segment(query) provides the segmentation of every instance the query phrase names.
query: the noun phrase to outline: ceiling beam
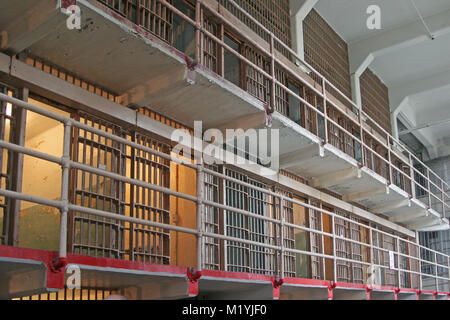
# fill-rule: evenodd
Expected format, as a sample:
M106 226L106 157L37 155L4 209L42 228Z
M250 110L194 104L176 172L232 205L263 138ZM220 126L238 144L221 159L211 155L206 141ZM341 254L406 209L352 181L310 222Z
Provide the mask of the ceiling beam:
M405 222L420 218L421 217L425 217L429 215L429 214L427 210L422 208L417 208L419 209L411 209L411 211L407 213L398 214L393 216L389 218L389 222L390 221L394 223L405 223Z
M311 161L315 158L319 157L323 158L325 156L323 147L319 145L314 144L310 146L300 150L285 154L280 156L280 169L286 169L298 166L307 161Z
M449 123L450 123L450 119L446 119L444 120L430 123L426 123L403 131L399 132L399 136L405 135L422 129L445 125Z
M374 196L382 194L389 194L390 190L388 186L384 186L366 191L364 191L348 194L343 196L343 200L346 201L353 202L360 201L366 199L368 199Z
M411 207L411 203L410 199L403 199L401 200L397 200L383 203L374 207L370 207L370 211L380 214L384 214L388 213L393 210L405 207Z
M424 228L428 228L440 225L442 224L442 220L441 220L433 215L429 215L431 216L425 217L414 223L410 224L407 225L408 229L413 230L419 230Z
M407 97L412 97L421 93L430 92L434 90L444 89L448 87L450 90L450 69L442 72L437 73L423 77L424 78L417 79L398 85L391 86L389 89L389 98L391 106L391 110L395 110L403 101Z
M402 49L427 41L432 41L425 30L421 21L417 21L399 27L395 29L388 30L377 34L369 38L354 42L349 44L349 51L350 73L360 72L364 72L363 68L367 68L370 64L369 61L375 58L397 50ZM426 22L436 39L437 38L450 32L450 10L446 11L424 19Z
M357 168L349 168L351 169L342 170L328 174L315 178L310 181L310 185L315 188L326 188L338 185L344 182L355 179L360 179L362 176L361 169Z

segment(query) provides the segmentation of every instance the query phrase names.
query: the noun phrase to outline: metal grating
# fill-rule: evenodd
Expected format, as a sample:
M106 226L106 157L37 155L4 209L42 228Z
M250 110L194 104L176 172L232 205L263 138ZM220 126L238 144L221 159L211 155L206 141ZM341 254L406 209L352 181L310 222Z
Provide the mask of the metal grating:
M202 62L204 66L217 73L217 74L221 74L221 70L219 70L219 51L217 43L206 35L203 38L203 53ZM203 25L206 30L212 34L217 37L219 36L219 25L212 21L213 20L204 14L203 21Z
M109 219L97 217L82 213L72 212L71 217L71 241L70 248L73 253L86 255L160 264L170 264L170 234L168 230ZM78 205L141 219L162 223L169 224L170 208L170 199L169 195L142 187L123 183L113 179L74 169L71 177L72 201ZM170 189L170 165L169 161L143 151L132 148L80 129L74 129L73 134L73 140L72 159L80 163L138 180L165 187ZM129 140L146 147L165 153L170 153L170 146L146 136L136 133L127 133L120 127L86 114L75 114L76 119L83 123L115 135L125 137Z
M130 258L133 261L161 264L170 264L170 232L159 228L129 224L129 240L126 238L130 244L129 250ZM166 224L170 224L170 198L167 194L146 188L133 185L130 191L130 216L135 218L157 222ZM143 151L130 148L131 158L130 178L151 183L168 188L170 188L170 165L169 161ZM150 138L136 133L133 138L133 141L143 146L165 153L169 153L169 146Z
M218 239L205 237L204 240L204 268L211 270L220 270L222 263L220 242ZM221 229L221 214L220 209L206 205L204 207L204 223L205 231L209 233L219 234L223 233ZM210 174L205 174L204 193L205 200L221 203L220 198L221 198L220 189L221 191L220 179ZM220 169L216 166L204 166L207 168L216 172Z
M118 220L114 220L92 216L87 214L73 212L73 224L72 253L119 259L123 258L122 242L123 238L123 226ZM122 190L122 184L116 180L75 169L72 176L72 190L73 203L83 206L122 215L124 214ZM122 161L122 150L120 145L113 141L81 129L75 129L73 133L73 142L72 159L80 163L119 174L123 174ZM86 114L77 114L75 119L87 125L121 136L122 132L120 127Z
M156 0L98 0L108 6L134 23L142 27L166 42L171 43L173 38L172 31L173 17L173 13L165 6ZM166 0L171 4L173 0Z
M26 300L24 301L33 300L44 301L48 300L53 301L76 301L93 300L91 301L99 300L103 300L110 295L115 293L110 290L103 290L86 288L76 289L71 289L65 288L57 292L46 293L37 295L29 296L22 297L14 300Z
M349 98L351 99L351 92L350 75L347 44L340 37L314 9L308 15L303 22L305 49L305 61L314 67L319 73L323 75L334 85ZM314 79L320 83L319 79Z
M270 274L274 272L273 253L272 251L259 246L242 244L237 242L229 241L225 241L225 252L226 256L225 260L226 270L234 272L247 272L261 274ZM225 181L225 204L234 208L245 210L259 215L266 216L270 215L271 200L268 195L256 190L231 181ZM245 216L236 212L225 211L225 223L226 235L238 238L264 243L271 243L271 238L268 223L259 219ZM225 168L225 174L230 177L253 185L260 188L266 188L265 185L249 178L245 175L227 168Z
M245 90L249 93L265 103L269 103L270 99L270 80L261 73L251 66L245 65ZM270 61L268 61L268 58L258 51L250 46L245 45L244 54L247 59L265 71L270 73Z
M297 254L290 252L285 252L284 259L284 277L296 277L297 272L296 268L296 264ZM294 249L296 248L296 241L295 237L294 228L285 226L283 232L284 246L285 248ZM289 223L294 224L294 214L293 203L287 200L285 200L283 204L284 211L283 213L285 222ZM294 194L288 192L281 189L277 189L276 192L282 195L287 198L292 199ZM276 198L277 202L279 202L279 198ZM280 206L278 204L277 208Z
M266 28L274 33L274 35L288 46L291 47L291 33L289 0L235 0L234 2L252 16ZM245 15L241 12L227 0L219 0L218 2L222 5L242 22L258 35L269 43L270 41L270 37L262 28L252 21ZM281 45L277 44L276 49L283 54L288 55L285 49Z
M324 279L324 273L323 266L324 268L323 258L315 256L311 256L310 260L311 274L312 279ZM322 227L323 223L322 218L322 213L318 211L313 209L309 209L309 228L317 230L322 232ZM319 234L310 232L310 251L314 253L323 253L323 245L322 236ZM311 201L310 199L310 204L316 207L320 207L321 203L315 200Z

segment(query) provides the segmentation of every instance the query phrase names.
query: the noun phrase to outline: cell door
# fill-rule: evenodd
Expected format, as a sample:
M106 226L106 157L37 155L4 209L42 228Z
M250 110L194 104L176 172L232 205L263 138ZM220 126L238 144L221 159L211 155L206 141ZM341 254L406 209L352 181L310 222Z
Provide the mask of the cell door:
M158 264L170 264L170 230L130 223L125 223L126 229L124 238L125 242L125 249L132 261L135 261ZM134 218L167 224L170 224L170 196L161 192L149 189L144 187L132 185L126 185L126 199L127 209L126 215ZM127 156L127 161L126 165L128 169L126 173L130 178L167 188L170 188L170 160L152 154L148 152L129 147L126 152ZM138 144L166 154L170 153L170 145L138 133L133 133L131 139Z
M360 283L360 284L364 283L363 269L361 264L351 263L352 271L352 283ZM362 261L363 259L362 249L362 245L355 243L350 243L351 255L351 259L357 261ZM350 231L350 238L355 241L360 242L362 241L361 229L359 225L355 223L349 223ZM351 219L357 222L359 221L356 218Z
M323 258L315 256L311 256L311 271L311 275L312 279L323 279ZM309 228L317 230L322 232L322 213L316 210L310 209L309 212ZM323 253L322 246L322 242L321 235L316 233L310 233L310 251L313 253ZM319 207L320 203L312 201L309 203L314 206Z
M350 262L343 260L336 260L336 267L337 281L343 282L347 282L347 283L351 281L351 269ZM344 240L345 239L336 238L335 242L336 244L336 256L347 259L349 255L350 250L348 241ZM348 222L341 218L335 217L335 234L339 237L347 238L349 233ZM337 215L346 216L345 213L336 210Z
M245 90L252 95L262 101L266 103L270 102L270 82L268 78L263 74L256 69L244 63L245 75ZM251 47L245 44L244 49L244 54L247 59L254 63L254 64L268 73L270 72L270 63L265 56L258 51Z
M305 129L316 135L318 135L317 128L318 128L317 121L317 113L311 108L302 104L302 112L305 116L304 117L304 121L303 125ZM317 106L317 97L313 94L307 91L306 95L306 99L305 99L309 104L313 106Z
M69 223L69 245L72 253L100 257L123 259L123 223L117 220L104 218L80 212L71 212ZM72 169L70 182L71 188L70 194L72 203L82 206L120 215L124 215L123 190L123 183L113 179L94 174L78 169ZM72 134L72 148L71 157L73 161L110 172L123 175L123 146L115 141L81 129L74 128ZM78 112L72 115L77 120L87 125L118 136L122 136L122 129L118 126L90 115Z
M273 272L273 252L263 247L255 245L248 245L233 241L225 241L225 265L227 271L238 272L246 272L262 274L268 274ZM268 195L258 190L229 181L224 181L225 195L225 205L263 216L267 216L269 213L271 199ZM270 231L267 222L260 219L250 217L231 211L225 211L225 229L226 235L240 239L244 239L262 243L270 243ZM267 188L264 184L249 178L244 174L225 168L225 174L229 177L246 182L260 188Z
M390 256L389 252L383 251L382 256L383 254L383 262L384 266L386 266L389 268L384 268L383 272L384 276L384 285L389 286L396 286L397 283L396 272L395 270L390 269ZM383 248L389 251L396 251L395 249L395 245L396 241L395 238L384 234L380 236L382 236L383 246ZM395 261L394 260L395 266L397 266L397 262Z

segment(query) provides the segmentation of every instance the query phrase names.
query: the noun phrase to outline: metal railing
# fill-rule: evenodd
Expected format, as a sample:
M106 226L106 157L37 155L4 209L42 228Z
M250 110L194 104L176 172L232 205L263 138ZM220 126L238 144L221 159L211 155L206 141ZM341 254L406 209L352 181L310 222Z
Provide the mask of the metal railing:
M450 279L450 256L425 247L362 222L340 215L316 205L296 200L290 196L239 179L203 166L175 158L170 155L131 141L119 136L0 93L0 100L12 104L14 108L20 108L60 122L64 125L63 156L57 157L40 151L1 140L0 148L59 165L62 171L60 200L54 200L5 189L0 189L0 196L56 208L61 211L59 255L61 259L67 258L68 228L69 212L79 212L95 216L154 228L154 230L166 230L195 236L197 240L197 248L190 253L196 257L196 268L200 270L221 255L219 251L213 254L206 249L211 239L225 244L216 249L235 254L234 248L250 247L257 256L264 259L264 266L271 262L271 267L267 268L254 261L240 264L256 263L256 267L260 267L262 273L283 278L287 276L303 277L299 270L292 271L292 259L306 257L309 264L317 263L320 272L308 275L313 278L336 281L340 277L337 267L347 262L365 273L369 270L378 270L381 280L376 280L373 284L406 288L421 289L431 280L434 284L436 291L449 291ZM70 170L79 170L115 180L124 184L143 187L167 195L194 203L196 216L191 218L197 221L196 228L181 227L172 222L164 223L147 219L142 219L110 212L105 207L101 210L94 207L78 205L69 198ZM133 179L104 168L87 165L71 159L70 151L73 144L70 132L73 127L110 140L127 147L136 149L197 171L197 179L196 196L190 195L151 183L144 179ZM230 202L211 200L205 191L206 177L221 179L226 185L233 184L241 188L252 190L254 200L259 198L265 209L257 212L248 207L242 208ZM207 214L211 208L224 214L233 213L236 219L248 218L251 223L244 226L233 225L232 221L226 221L228 226L240 228L248 233L252 233L257 223L264 225L262 237L243 237L239 234L232 234L224 230L212 230L205 225L210 222ZM327 230L322 223L313 226L296 222L289 213L294 205L309 211L309 215L318 215L320 220L329 219L331 227ZM352 235L342 236L336 233L336 219L352 224L354 230L359 230L359 240L355 240ZM316 250L306 247L298 247L296 238L292 238L292 233L302 232L310 239L314 238L318 245ZM359 254L345 257L336 253L339 242L359 247ZM218 268L229 271L227 262ZM254 196L255 192L266 196ZM332 262L331 269L327 262Z
M123 6L119 8L108 0L97 0L109 6L143 28L151 32L181 51L186 51L186 46L180 46L165 28L150 27L143 22L145 13L150 10L165 25L169 25L172 33L177 26L176 20L183 25L184 32L190 28L195 46L194 60L227 79L227 71L230 67L224 63L224 56L228 54L238 59L240 71L244 70L246 75L236 84L268 105L271 111L277 111L287 117L293 117L293 108L289 102L291 97L300 105L302 122L299 124L313 133L325 144L330 144L344 151L364 166L384 177L388 182L400 188L412 197L422 201L428 208L436 210L444 219L450 212L450 186L430 169L401 142L396 139L337 88L262 24L231 0L225 1L258 29L260 34L265 33L267 42L258 36L247 34L217 11L217 5L212 6L210 1L196 0L194 6L176 7L171 1L155 0L153 7L142 3L137 7L130 1L125 1ZM227 30L237 36L242 42L240 50L236 51L224 39ZM289 80L296 83L304 90L298 94L289 88ZM417 189L426 194L425 198L416 196ZM426 180L425 186L421 182L421 178ZM282 50L284 54L279 54L278 50ZM424 168L423 172L416 167ZM303 65L303 69L295 64Z

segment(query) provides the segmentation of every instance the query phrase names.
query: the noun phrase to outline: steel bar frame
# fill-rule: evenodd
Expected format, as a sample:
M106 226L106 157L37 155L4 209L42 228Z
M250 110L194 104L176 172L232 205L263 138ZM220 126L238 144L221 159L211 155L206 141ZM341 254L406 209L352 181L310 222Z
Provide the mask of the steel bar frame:
M71 210L108 218L191 234L197 236L197 268L201 270L204 266L203 248L204 244L204 237L236 242L249 245L262 247L273 250L280 255L280 274L282 278L285 272L284 259L286 252L321 258L325 269L325 259L334 260L334 280L336 280L336 259L361 265L376 266L385 269L389 267L374 263L374 250L385 253L390 251L374 245L372 239L373 232L389 235L397 244L397 260L401 257L420 262L428 262L420 257L416 257L401 253L398 246L401 240L433 253L436 257L439 253L402 238L357 222L316 206L291 199L274 192L244 182L195 164L172 158L166 154L138 144L71 119L45 110L22 101L0 94L0 99L24 110L29 110L63 123L65 127L63 158L53 157L16 144L0 141L1 148L60 164L63 172L62 176L61 201L49 200L22 194L16 191L0 190L0 195L18 200L25 200L61 209L60 250L60 258L66 257L67 239L67 212ZM270 35L270 51L271 69L269 73L229 47L220 39L208 31L203 25L202 10L206 9L207 13L216 16L226 27L235 31L258 50L265 53L266 49L225 20L219 13L204 5L201 0L196 1L196 22L190 19L165 0L156 0L196 28L197 50L197 61L202 64L203 50L203 37L207 36L220 47L219 53L227 50L231 52L247 65L253 68L262 75L271 80L271 108L275 111L275 85L298 100L317 115L323 117L325 122L325 143L329 143L328 122L336 126L355 141L361 144L362 156L365 148L389 166L390 182L391 184L393 166L391 160L392 146L394 142L401 146L401 142L397 141L375 122L371 121L387 136L387 143L363 127L362 117L372 120L360 109L357 120L348 116L348 120L359 126L361 133L359 139L328 116L327 107L337 107L327 94L327 87L337 92L351 105L357 106L325 78L299 57L296 53L232 1L228 1ZM71 168L82 170L130 184L140 186L172 196L188 200L197 203L197 230L124 216L71 204L68 195L68 173ZM129 178L101 169L95 168L72 161L69 157L70 145L70 131L73 127L85 130L102 136L127 146L138 149L188 167L197 170L197 196L191 196L152 184ZM204 177L205 173L249 187L277 198L280 202L280 215L278 219L263 216L229 206L204 199ZM281 226L278 245L273 245L204 231L204 205L240 214ZM336 243L335 222L336 217L370 230L370 243L348 239L344 240L370 249L370 262L337 257L335 247ZM331 216L333 233L323 232L323 223L320 230L295 225L285 221L283 210L285 201ZM322 237L322 253L316 253L284 247L284 227L295 228ZM440 177L439 186L430 180L430 170L415 156L408 151L410 176L403 172L400 173L411 180L411 188L413 195L417 182L414 178L415 172L427 179L427 188L430 208L431 206L431 185L435 186L442 194L442 200L450 188ZM322 83L322 91L316 88L275 56L275 45L280 46L314 73L320 76ZM323 113L305 99L287 88L287 86L277 79L275 64L292 77L299 81L312 92L323 99ZM375 139L388 150L389 160L363 142L366 135ZM432 264L436 271L434 277L438 286L439 280L450 281L450 263L446 267L449 272L448 278L439 277L437 269L444 266L438 264L436 258ZM333 239L333 255L324 254L323 241L325 236ZM422 284L423 273L402 269L398 261L397 272L400 279L400 272L418 274ZM414 166L414 160L428 169L426 176L419 172ZM448 206L443 200L444 216Z

